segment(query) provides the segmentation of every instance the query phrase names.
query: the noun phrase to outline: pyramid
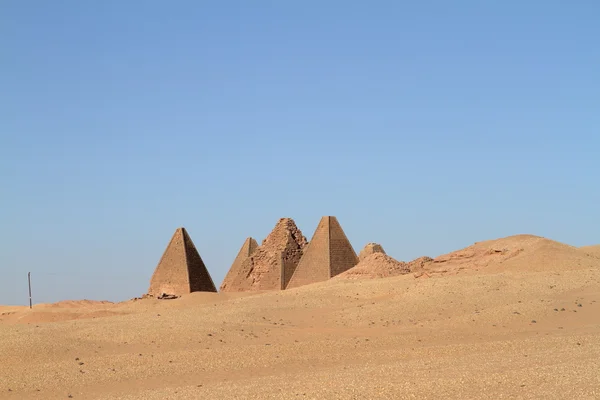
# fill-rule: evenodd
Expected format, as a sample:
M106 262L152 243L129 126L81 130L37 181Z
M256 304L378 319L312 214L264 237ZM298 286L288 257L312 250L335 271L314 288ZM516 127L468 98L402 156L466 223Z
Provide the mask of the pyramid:
M215 292L217 291L212 279L186 230L182 227L177 229L172 237L157 266L152 276L149 289L148 294L155 296L159 296L163 294L174 295L178 296L184 294L198 291Z
M381 253L386 254L383 248L380 244L374 243L368 243L360 252L358 256L359 262L370 255L376 253Z
M313 283L327 280L355 266L358 262L358 258L335 216L324 216L321 220L293 275L286 288L291 288Z
M284 289L295 270L301 257L307 241L291 218L281 218L272 231L252 255L243 261L238 272L229 284L222 290L236 292L243 291L280 290Z
M256 240L251 237L248 237L239 251L236 257L223 281L220 288L221 291L227 291L227 288L232 285L235 278L240 272L243 262L252 255L258 246Z

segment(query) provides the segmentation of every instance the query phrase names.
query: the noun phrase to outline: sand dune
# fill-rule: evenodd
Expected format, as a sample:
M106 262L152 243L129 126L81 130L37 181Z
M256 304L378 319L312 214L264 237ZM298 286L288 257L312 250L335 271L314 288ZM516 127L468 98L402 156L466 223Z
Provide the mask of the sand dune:
M0 307L0 399L116 399L404 399L475 398L600 399L600 259L583 250L535 236L523 235L480 243L440 257L422 266L431 279L416 279L414 273L381 279L337 279L284 291L243 293L195 293L172 300L141 299L118 303L69 302L53 306Z
M585 246L580 248L580 250L581 250L587 254L593 256L600 258L600 245L595 245L593 246Z
M517 235L505 238L480 242L461 250L437 257L433 260L432 264L425 268L432 272L443 273L455 273L462 270L480 271L478 270L497 271L517 270L522 271L545 271L578 269L596 266L597 260L577 248L541 237L532 235Z
M434 259L424 257L408 262L398 261L389 256L382 253L374 253L364 256L362 261L353 268L339 275L337 279L363 279L380 278L401 275L413 272L419 276L444 275L463 273L508 271L514 269L524 271L543 271L576 269L590 267L597 263L596 252L600 247L592 246L580 249L541 237L532 235L517 235L504 238L479 242L460 250L439 256Z
M83 299L85 300L67 300L54 303L45 303L37 304L35 308L58 308L62 309L67 308L100 307L105 306L103 307L112 306L116 304L107 300L101 301Z

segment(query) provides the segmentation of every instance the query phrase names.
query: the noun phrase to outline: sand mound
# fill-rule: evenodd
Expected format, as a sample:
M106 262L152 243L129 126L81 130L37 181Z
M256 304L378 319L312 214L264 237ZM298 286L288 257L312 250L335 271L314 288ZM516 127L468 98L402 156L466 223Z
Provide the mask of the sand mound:
M381 245L376 243L368 243L360 252L358 256L359 261L361 261L370 255L376 253L381 253L386 254L386 253Z
M597 259L574 247L534 235L517 235L499 239L480 242L463 249L437 257L430 263L426 263L424 267L430 273L455 273L462 270L478 270L483 269L491 271L510 270L540 271L551 270L568 270L592 267L596 263Z
M93 307L104 307L116 304L110 301L102 300L100 301L83 299L85 300L67 300L54 303L43 303L35 305L35 309L42 308L70 308Z
M70 300L53 303L43 303L34 305L32 310L27 307L14 307L6 312L4 308L0 308L0 322L9 324L13 324L36 323L34 324L57 322L81 319L93 319L127 314L127 311L117 311L116 309L126 303L115 303L108 301L82 300L76 301Z
M430 265L433 261L433 258L427 256L423 256L411 261L407 263L407 265L411 272L417 272L425 270L429 264Z
M0 321L7 323L14 323L19 324L30 323L39 324L77 320L92 319L109 317L123 315L127 313L108 310L99 310L91 311L84 309L79 309L73 308L68 310L38 311L34 310L29 312L29 310L15 313L3 319L0 319Z
M592 246L588 246L580 247L579 249L589 256L593 256L599 258L600 258L600 245L594 245Z
M354 267L336 276L342 279L362 279L383 278L407 274L411 272L409 265L407 263L398 261L383 253L377 252L365 257Z

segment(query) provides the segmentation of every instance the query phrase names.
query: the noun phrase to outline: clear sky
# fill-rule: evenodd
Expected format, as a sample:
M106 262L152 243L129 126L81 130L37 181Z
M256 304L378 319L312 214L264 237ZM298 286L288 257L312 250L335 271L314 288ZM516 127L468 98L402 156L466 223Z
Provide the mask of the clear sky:
M143 1L1 1L0 7L0 304L27 304L27 271L32 272L35 303L81 298L123 300L145 293L150 277L175 228L185 225L218 285L247 235L262 241L280 217L293 217L309 239L322 215L336 215L357 252L369 241L380 242L390 255L402 260L442 254L484 240L522 233L536 234L577 246L600 243L600 2L593 0L467 1Z

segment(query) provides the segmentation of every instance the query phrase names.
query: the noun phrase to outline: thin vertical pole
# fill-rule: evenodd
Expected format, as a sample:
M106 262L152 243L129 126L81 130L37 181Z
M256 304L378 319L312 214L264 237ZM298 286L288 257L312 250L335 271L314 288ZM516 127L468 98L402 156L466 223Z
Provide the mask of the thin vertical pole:
M30 310L32 307L32 302L31 285L31 281L30 277L31 273L29 272L28 271L28 276L29 294L29 300Z

